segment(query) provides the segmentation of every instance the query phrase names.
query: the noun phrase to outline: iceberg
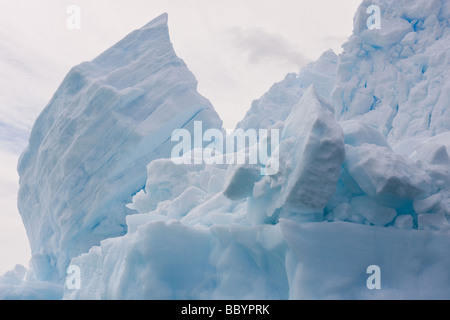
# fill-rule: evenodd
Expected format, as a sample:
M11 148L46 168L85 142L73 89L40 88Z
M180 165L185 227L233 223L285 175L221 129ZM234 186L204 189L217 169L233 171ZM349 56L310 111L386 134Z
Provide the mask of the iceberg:
M19 206L33 251L28 273L21 266L0 278L1 297L86 299L450 299L450 195L449 58L450 10L447 0L363 0L355 16L353 32L338 57L330 50L298 73L289 74L252 105L237 129L280 130L280 142L269 156L279 160L273 175L266 175L259 164L184 163L170 158L174 145L170 134L179 129L194 130L194 122L202 120L202 127L223 130L220 119L209 102L197 93L195 78L174 52L169 40L166 13L133 33L94 60L72 69L34 126L27 150L23 153L18 168L21 179ZM381 29L367 29L367 9L371 4L380 7ZM79 288L64 282L69 265L79 271ZM188 157L203 158L202 146L194 145ZM253 144L237 152L249 152L265 142L261 135ZM269 160L265 169L270 171L274 163Z
M125 217L134 212L125 206L137 192L142 189L146 181L146 166L152 159L169 158L173 144L170 139L173 130L180 128L192 130L194 121L202 121L205 128L222 128L222 123L209 101L196 92L197 81L181 59L176 56L169 38L167 23L167 14L163 14L142 28L133 32L91 62L83 63L70 71L48 105L36 121L31 134L29 145L20 158L18 169L20 176L19 209L27 231L33 253L31 273L34 279L44 281L57 281L65 278L67 267L71 259L88 250L102 240L123 235L127 232Z

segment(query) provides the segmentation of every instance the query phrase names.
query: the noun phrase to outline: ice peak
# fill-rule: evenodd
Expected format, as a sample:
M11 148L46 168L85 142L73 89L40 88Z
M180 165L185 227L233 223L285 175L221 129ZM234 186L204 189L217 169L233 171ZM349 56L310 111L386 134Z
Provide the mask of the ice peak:
M168 13L162 13L162 14L151 21L142 27L141 30L155 28L159 27L162 25L167 25L168 23Z

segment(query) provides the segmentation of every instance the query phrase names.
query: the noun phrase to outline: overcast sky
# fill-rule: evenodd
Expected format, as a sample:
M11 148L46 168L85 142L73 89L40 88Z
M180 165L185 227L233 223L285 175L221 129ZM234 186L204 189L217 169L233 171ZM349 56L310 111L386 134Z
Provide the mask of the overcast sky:
M25 146L28 135L35 119L47 103L70 68L84 61L91 60L135 29L139 28L163 12L169 13L169 28L172 42L179 57L184 60L199 82L199 92L210 100L223 120L225 128L233 128L238 121L242 119L252 102L268 90L272 84L283 79L287 72L298 72L301 67L319 57L322 52L331 48L340 53L340 46L352 32L353 16L360 1L352 0L158 0L0 0L0 209L0 275L18 263L27 266L30 252L24 229L16 207L18 180L16 165L18 157ZM77 5L81 10L81 30L71 30L67 29L67 9L69 5Z

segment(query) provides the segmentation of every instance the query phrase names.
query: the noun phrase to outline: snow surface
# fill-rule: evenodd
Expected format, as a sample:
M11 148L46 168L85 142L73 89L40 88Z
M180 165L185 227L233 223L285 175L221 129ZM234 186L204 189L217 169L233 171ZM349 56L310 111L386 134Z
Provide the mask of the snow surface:
M95 60L73 69L35 125L28 148L20 161L21 187L19 205L34 253L26 280L20 267L0 279L4 297L32 296L45 280L49 285L41 290L51 298L58 292L65 299L450 299L450 225L450 207L449 54L450 12L447 0L364 0L354 18L354 31L339 58L330 51L297 74L290 74L253 105L238 127L244 129L278 128L282 131L280 144L272 155L280 157L276 175L261 177L258 165L219 165L209 164L177 165L170 158L169 133L180 126L192 129L193 120L203 120L207 127L221 128L221 122L207 101L195 92L196 81L175 55L168 39L166 14L129 36ZM63 280L67 265L77 265L81 271L81 289L68 289ZM380 5L382 18L380 30L367 30L367 7L372 4ZM374 265L380 268L381 290L369 290L367 269Z

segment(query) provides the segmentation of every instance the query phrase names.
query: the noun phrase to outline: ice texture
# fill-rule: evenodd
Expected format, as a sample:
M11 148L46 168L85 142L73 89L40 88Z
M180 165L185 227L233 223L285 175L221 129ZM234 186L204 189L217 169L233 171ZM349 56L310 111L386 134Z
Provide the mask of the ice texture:
M313 84L306 91L298 103L294 106L285 123L278 152L280 159L279 173L273 176L266 176L256 184L253 193L253 197L249 202L249 213L254 221L261 222L277 219L286 215L292 215L296 216L304 214L311 215L322 212L329 199L335 191L345 156L344 137L343 131L334 118L334 111L332 107L318 97Z
M45 288L49 298L57 296L67 299L450 299L450 138L449 25L450 9L449 0L363 0L355 16L353 32L338 58L331 50L296 74L290 74L254 103L237 129L280 129L280 143L271 156L280 160L275 174L262 176L261 165L177 164L170 159L170 133L177 128L192 129L194 120L202 120L204 128L221 129L221 123L210 104L196 92L196 81L183 63L175 55L169 41L165 15L136 31L95 60L73 69L36 123L29 145L20 162L21 186L19 205L34 253L26 280L20 267L0 279L3 297L40 297L35 288ZM81 289L73 289L63 286L64 269L70 264L81 268ZM381 29L369 29L367 7L377 4L381 11ZM367 286L372 265L381 270L379 290ZM197 149L191 151L195 158L202 151Z
M368 226L345 222L299 224L295 222L284 220L281 224L282 232L289 246L286 260L290 283L290 299L297 299L411 299L444 299L449 297L450 277L448 270L450 263L448 252L450 241L450 234L435 233L428 231L406 230ZM381 271L381 290L369 290L366 285L368 279L367 268L373 265L379 266Z
M353 34L344 45L344 51L339 57L336 85L331 96L339 119L365 120L386 136L392 145L407 138L430 137L450 130L450 111L448 105L450 98L450 81L449 77L450 61L448 46L450 39L450 30L448 22L448 1L402 0L391 1L379 0L363 0L355 16ZM372 5L378 5L381 10L381 29L367 29L367 8Z

